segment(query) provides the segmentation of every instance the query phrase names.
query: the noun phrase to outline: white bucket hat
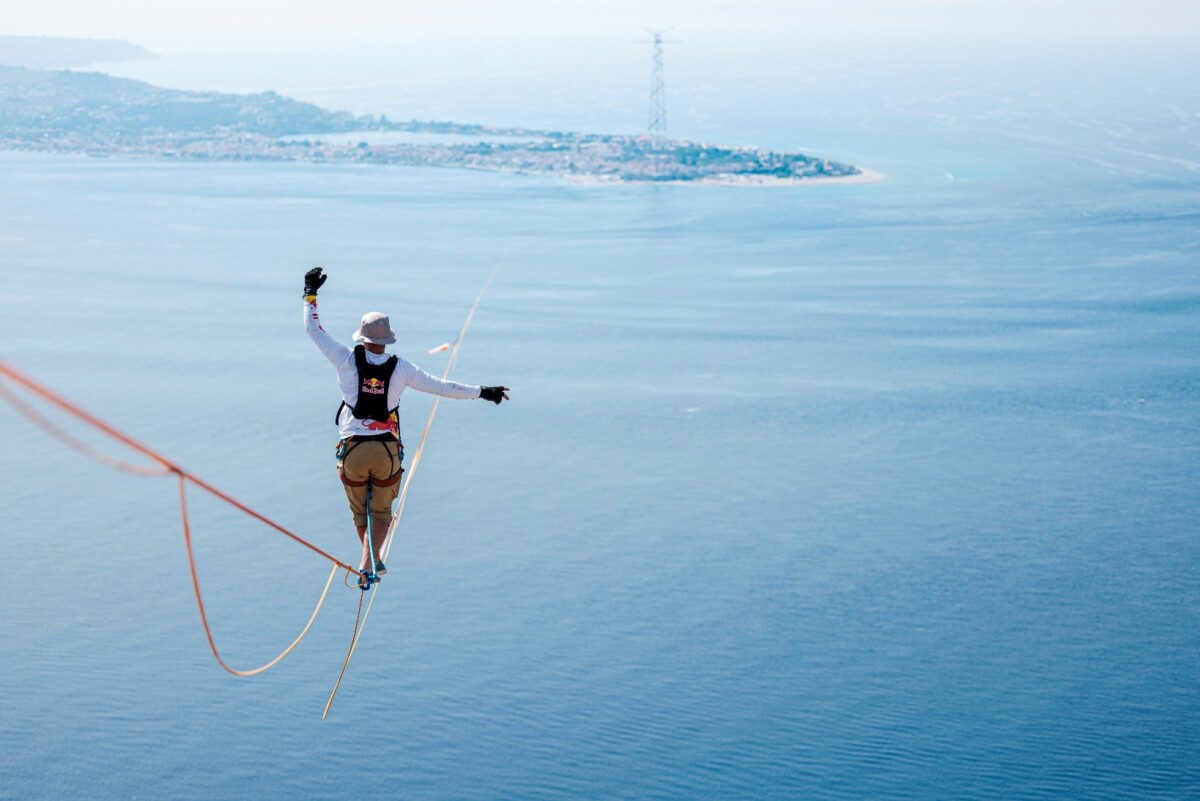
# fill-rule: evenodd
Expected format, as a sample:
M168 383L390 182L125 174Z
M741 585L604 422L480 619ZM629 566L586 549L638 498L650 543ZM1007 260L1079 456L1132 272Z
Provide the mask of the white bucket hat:
M385 314L378 312L370 312L363 316L359 328L353 334L353 341L381 345L392 344L397 341L390 325L389 317Z

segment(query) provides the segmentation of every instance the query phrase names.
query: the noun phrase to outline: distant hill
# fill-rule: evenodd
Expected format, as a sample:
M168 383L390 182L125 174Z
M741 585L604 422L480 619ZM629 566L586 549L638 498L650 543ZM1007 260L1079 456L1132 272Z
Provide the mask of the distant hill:
M155 54L144 48L125 41L106 39L80 39L60 37L41 37L0 35L0 65L39 69L80 67L101 62L141 60L156 58Z
M122 138L171 133L203 134L207 135L256 134L272 137L304 133L327 133L371 128L373 120L357 118L346 112L333 112L270 92L245 95L177 90L152 86L144 82L94 73L0 67L0 135L21 136L43 133Z
M856 167L796 153L779 153L751 148L725 147L658 138L502 129L445 122L392 122L385 118L331 111L272 92L237 94L175 90L99 73L0 66L0 149L173 159L335 162L448 167L542 174L601 181L756 183L762 184L869 177ZM402 141L372 143L359 134L381 131L438 134L486 134L490 139L476 142ZM334 137L322 142L323 134L356 133L351 139Z

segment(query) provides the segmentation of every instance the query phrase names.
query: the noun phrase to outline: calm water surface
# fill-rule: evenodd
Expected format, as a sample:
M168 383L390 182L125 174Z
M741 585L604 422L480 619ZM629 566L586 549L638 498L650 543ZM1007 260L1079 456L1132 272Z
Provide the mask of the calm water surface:
M1089 98L1030 95L1015 77L1017 106L991 94L845 106L823 126L847 144L842 156L890 174L885 184L778 191L674 187L579 187L537 177L325 166L191 165L0 153L3 358L347 560L356 548L333 465L334 373L301 331L302 272L319 263L332 275L321 295L324 325L346 341L365 310L389 311L401 337L395 349L435 373L446 363L424 351L453 337L486 276L501 266L464 345L455 378L513 387L511 404L442 403L368 628L327 722L319 718L348 646L358 592L337 587L308 639L280 667L250 681L227 676L208 656L187 574L173 482L118 474L79 457L1 408L4 539L0 751L5 797L50 797L547 799L1184 798L1200 794L1200 545L1195 528L1200 496L1200 174L1194 90ZM303 626L328 572L321 559L193 494L198 559L211 621L227 660L246 667L273 657ZM759 144L787 144L799 129L771 116L747 123ZM401 404L410 455L431 403L413 392Z

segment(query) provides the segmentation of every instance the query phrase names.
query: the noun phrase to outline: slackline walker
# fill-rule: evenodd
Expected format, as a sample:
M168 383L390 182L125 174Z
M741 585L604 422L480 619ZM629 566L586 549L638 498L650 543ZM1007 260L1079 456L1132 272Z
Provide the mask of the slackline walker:
M334 417L340 433L336 451L338 474L346 494L361 547L359 588L366 590L387 571L381 558L384 542L393 520L392 505L398 496L403 470L404 451L399 424L399 402L407 387L441 397L460 399L484 399L499 405L507 396L507 386L474 386L437 378L401 357L386 354L386 347L397 342L388 315L376 311L365 314L353 336L356 346L352 349L336 341L321 325L316 294L329 277L321 267L314 267L304 275L304 330L335 369L342 398Z
M322 718L326 717L346 669L357 645L374 600L374 593L363 612L362 596L375 585L386 571L382 562L387 559L394 540L394 533L402 515L412 478L419 463L440 399L435 399L410 467L406 472L399 466L404 453L399 443L398 422L395 431L397 447L395 481L389 485L384 478L382 483L373 483L368 475L363 506L365 516L380 511L380 501L374 497L376 487L398 486L401 473L408 472L399 495L399 503L394 515L390 513L390 505L397 495L384 493L388 506L388 515L377 540L374 524L370 528L370 536L362 536L364 557L361 569L357 569L335 557L271 519L234 498L80 407L62 398L59 394L0 359L0 398L40 428L84 455L114 468L137 475L162 477L174 475L178 482L178 492L184 541L189 564L189 570L200 618L210 650L220 666L233 675L246 677L261 673L274 666L295 649L311 628L326 599L333 580L339 570L345 571L344 577L347 581L353 576L364 593L359 593L358 608L350 646L337 681L327 703ZM310 618L293 641L279 654L268 662L256 668L241 670L230 666L221 656L209 624L197 572L188 512L186 490L189 483L300 544L329 562L332 566ZM38 406L28 402L17 393L16 387L35 397L42 407L47 404L90 427L150 460L152 465L140 465L111 456L78 439L43 413ZM478 391L468 397L480 397L498 404L507 398L507 387L469 387L448 382L448 376L456 363L460 347L482 298L500 268L498 264L479 293L453 346L450 358L441 379L424 374L430 380L443 387L447 385ZM338 412L339 428L345 430L346 425L357 421L369 430L372 424L382 424L390 434L392 422L398 420L397 404L393 404L382 421L368 413L358 418L356 411L374 412L377 407L370 404L359 407L357 396L353 405L344 403ZM385 345L395 341L386 316L378 315L383 318L381 327L378 318L368 313L356 334L364 346L368 344L377 345L373 340L387 340ZM315 291L328 278L318 267L306 274L305 294L306 330L309 326L309 319L316 321ZM385 359L366 360L375 364L388 363L395 366L395 372L385 380L366 375L361 383L354 377L359 388L366 386L373 390L382 386L387 390L391 389L390 382L401 369L400 363L410 364L394 357ZM352 485L346 481L347 493L355 519L357 529L359 520L356 506L350 492ZM345 483L345 453L339 454L339 470ZM369 393L382 395L386 403L392 403L394 396L388 392ZM417 389L431 390L412 384L407 384ZM352 442L354 431L347 439ZM378 355L374 349L370 349L371 354ZM462 395L443 395L455 398ZM326 351L318 340L318 346ZM317 321L317 328L323 333ZM401 376L402 381L409 376Z
M482 398L498 405L508 398L506 386L474 387L447 380L457 361L459 350L479 305L501 264L497 265L474 300L440 380L395 356L384 356L385 345L396 342L387 316L378 312L366 313L353 337L359 345L352 351L334 340L321 328L316 303L316 293L328 277L317 267L305 274L305 329L337 370L343 397L335 419L339 426L339 470L362 547L359 586L364 592L377 584L386 570L384 564L389 555L397 526L403 514L407 496L441 398ZM436 395L434 402L402 488L398 493L404 450L399 431L398 402L406 386ZM323 713L323 720L329 711L360 638L374 601L374 592L363 611L361 602L346 657ZM373 468L350 461L357 448L380 442L385 446L363 455L377 459ZM399 496L399 502L393 515L390 504ZM384 463L380 450L389 457ZM393 447L397 458L391 461Z

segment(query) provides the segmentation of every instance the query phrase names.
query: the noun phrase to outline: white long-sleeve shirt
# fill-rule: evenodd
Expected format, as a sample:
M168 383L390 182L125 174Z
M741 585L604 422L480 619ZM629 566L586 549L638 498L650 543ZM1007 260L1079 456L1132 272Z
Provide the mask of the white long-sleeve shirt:
M372 420L362 421L353 415L352 410L358 399L359 378L353 350L338 342L321 327L315 299L304 303L305 330L317 346L335 367L344 406L340 410L337 419L340 437L376 435L390 430L398 435L398 423L382 423ZM457 399L475 399L480 397L481 387L442 380L426 372L404 359L397 356L396 367L388 383L387 409L398 408L400 397L406 388L411 387L419 391ZM391 356L365 351L366 360L372 364L383 364Z

